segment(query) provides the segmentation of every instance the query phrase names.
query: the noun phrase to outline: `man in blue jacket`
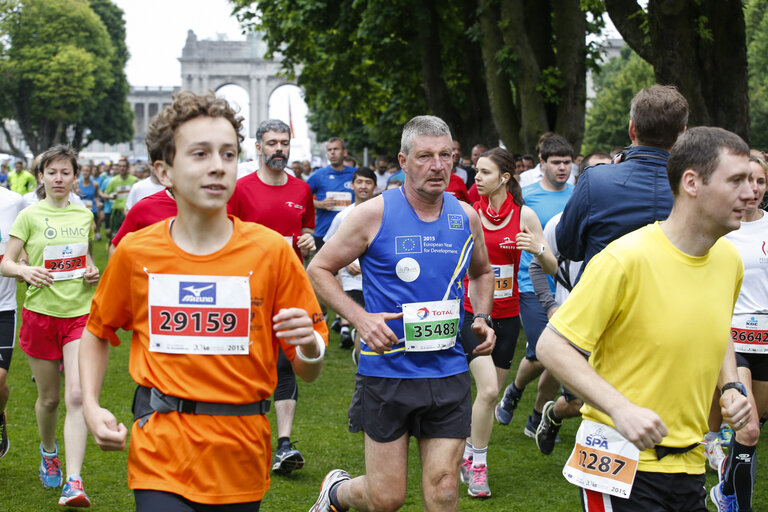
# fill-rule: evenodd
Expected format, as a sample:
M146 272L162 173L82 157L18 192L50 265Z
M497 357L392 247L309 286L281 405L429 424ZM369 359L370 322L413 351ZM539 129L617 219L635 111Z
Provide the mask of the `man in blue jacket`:
M630 118L628 131L632 145L616 157L614 164L585 169L564 210L556 231L558 249L570 261L583 261L579 277L591 258L612 241L638 228L659 220L665 220L671 211L673 199L666 172L669 151L681 133L685 131L688 118L688 103L674 86L654 85L638 92L631 102Z

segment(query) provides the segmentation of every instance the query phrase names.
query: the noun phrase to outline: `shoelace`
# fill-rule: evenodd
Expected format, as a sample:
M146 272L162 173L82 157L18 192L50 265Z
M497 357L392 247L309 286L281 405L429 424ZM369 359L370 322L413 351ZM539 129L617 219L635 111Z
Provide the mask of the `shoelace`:
M43 463L46 474L50 476L56 475L59 471L60 466L60 462L58 456L56 456L51 458L43 457Z
M487 472L484 466L474 467L473 466L472 470L474 474L474 483L482 485L487 483Z
M81 480L75 479L72 479L68 480L67 485L69 485L70 489L76 491L83 491L83 485Z

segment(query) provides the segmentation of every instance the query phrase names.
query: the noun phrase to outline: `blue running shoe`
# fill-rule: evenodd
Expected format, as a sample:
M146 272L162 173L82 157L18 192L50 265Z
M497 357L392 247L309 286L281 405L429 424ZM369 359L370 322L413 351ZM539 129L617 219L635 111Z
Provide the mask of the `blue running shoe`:
M61 496L58 503L63 506L85 508L90 507L91 503L89 498L83 489L82 479L78 476L70 476L63 488Z
M39 476L42 483L45 488L56 488L62 485L62 473L60 467L60 463L58 455L58 446L56 443L56 449L54 453L46 453L40 444L41 462L39 470Z
M502 400L497 405L495 409L495 416L500 425L507 425L511 422L515 410L522 396L522 390L519 394L515 390L514 384L510 384L505 390Z
M710 492L710 497L718 512L738 512L738 506L736 496L735 494L731 495L725 495L722 491L722 482L713 487Z

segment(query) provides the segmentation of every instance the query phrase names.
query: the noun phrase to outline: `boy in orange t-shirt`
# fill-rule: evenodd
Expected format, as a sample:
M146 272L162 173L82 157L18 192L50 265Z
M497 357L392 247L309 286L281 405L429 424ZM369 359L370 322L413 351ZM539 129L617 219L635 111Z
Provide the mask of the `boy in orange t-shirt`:
M257 511L269 484L270 426L265 416L276 381L277 350L280 345L299 376L310 382L320 374L328 332L307 275L280 235L264 227L227 216L226 204L234 189L241 120L223 99L183 92L152 123L146 142L160 181L175 192L179 215L126 236L112 257L94 297L89 321L81 343L80 359L85 421L102 450L124 450L127 430L109 411L98 406L110 343L118 346L117 329L133 330L129 372L138 385L128 459L129 485L134 491L137 510L191 510L202 504L224 511Z

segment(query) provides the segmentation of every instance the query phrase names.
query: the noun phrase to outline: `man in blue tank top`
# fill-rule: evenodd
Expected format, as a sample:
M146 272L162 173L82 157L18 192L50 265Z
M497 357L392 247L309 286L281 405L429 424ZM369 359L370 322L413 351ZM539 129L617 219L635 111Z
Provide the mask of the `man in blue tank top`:
M479 218L472 208L444 192L448 185L452 166L452 138L447 125L434 116L419 116L405 124L398 158L406 176L402 187L390 190L356 207L342 223L336 236L328 240L307 269L318 296L355 326L361 335L361 351L355 390L349 412L350 432L365 432L366 475L353 478L340 468L327 473L312 511L396 510L405 500L409 435L418 438L423 470L422 489L426 510L456 510L458 495L458 470L465 438L470 434L471 406L470 380L458 328L462 320L463 276L468 272L472 292L471 299L476 316L472 328L483 342L475 351L478 355L489 354L496 340L488 316L492 307L493 280ZM344 293L333 275L357 258L361 261L365 310Z

